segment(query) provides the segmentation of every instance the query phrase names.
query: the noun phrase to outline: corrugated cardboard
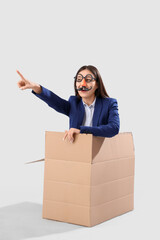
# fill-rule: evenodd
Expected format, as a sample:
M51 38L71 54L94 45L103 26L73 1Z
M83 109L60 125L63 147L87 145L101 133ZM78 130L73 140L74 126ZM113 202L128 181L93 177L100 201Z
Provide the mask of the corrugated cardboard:
M46 131L45 136L45 159L44 182L43 211L43 218L56 220L80 225L87 226L93 226L134 209L134 159L135 161L133 138L132 133L121 133L111 138L95 137L90 134L81 134L77 135L73 144L62 140L64 133L60 132L56 132Z

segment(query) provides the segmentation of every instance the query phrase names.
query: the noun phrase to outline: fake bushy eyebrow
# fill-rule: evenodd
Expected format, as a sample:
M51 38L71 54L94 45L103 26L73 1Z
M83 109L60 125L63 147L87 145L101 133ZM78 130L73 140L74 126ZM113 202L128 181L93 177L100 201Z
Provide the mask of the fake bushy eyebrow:
M88 76L90 76L95 77L90 74L87 74L85 77ZM81 74L79 74L76 76L80 75L84 77L84 76Z

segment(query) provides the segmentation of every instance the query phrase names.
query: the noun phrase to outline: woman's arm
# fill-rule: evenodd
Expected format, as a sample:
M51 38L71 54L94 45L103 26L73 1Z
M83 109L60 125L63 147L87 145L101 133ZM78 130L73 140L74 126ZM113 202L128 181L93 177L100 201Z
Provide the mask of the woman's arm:
M42 85L36 84L32 87L32 91L34 91L34 93L39 94L43 93L42 92L42 87L40 86Z
M32 93L42 100L46 102L49 106L53 108L57 111L66 115L69 116L70 109L70 105L69 101L67 101L61 98L49 90L38 84L30 81L25 78L24 77L17 69L17 72L21 78L17 83L18 86L21 90L32 89Z
M89 133L95 135L93 136L108 137L112 137L118 134L119 132L119 127L113 123L113 124L110 123L106 125L101 125L96 127L80 126L80 133L84 133L88 134Z
M44 87L40 85L41 89L41 93L39 94L37 94L32 88L32 93L49 105L49 106L57 111L66 115L69 116L70 109L70 105L69 101L65 101L67 100L61 98L51 91Z

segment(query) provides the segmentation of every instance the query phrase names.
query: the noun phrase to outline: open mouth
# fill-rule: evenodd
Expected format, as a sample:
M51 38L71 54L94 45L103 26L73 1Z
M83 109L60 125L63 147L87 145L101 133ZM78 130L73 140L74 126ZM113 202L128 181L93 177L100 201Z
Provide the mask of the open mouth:
M84 85L83 87L75 89L78 91L82 91L83 92L88 91L92 89L92 87L88 88L87 89Z

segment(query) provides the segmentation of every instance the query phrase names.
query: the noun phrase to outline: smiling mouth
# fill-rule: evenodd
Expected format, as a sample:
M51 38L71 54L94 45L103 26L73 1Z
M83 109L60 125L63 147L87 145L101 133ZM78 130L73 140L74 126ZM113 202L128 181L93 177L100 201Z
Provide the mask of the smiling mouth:
M89 88L83 87L75 89L78 91L88 91L92 89L92 87Z

